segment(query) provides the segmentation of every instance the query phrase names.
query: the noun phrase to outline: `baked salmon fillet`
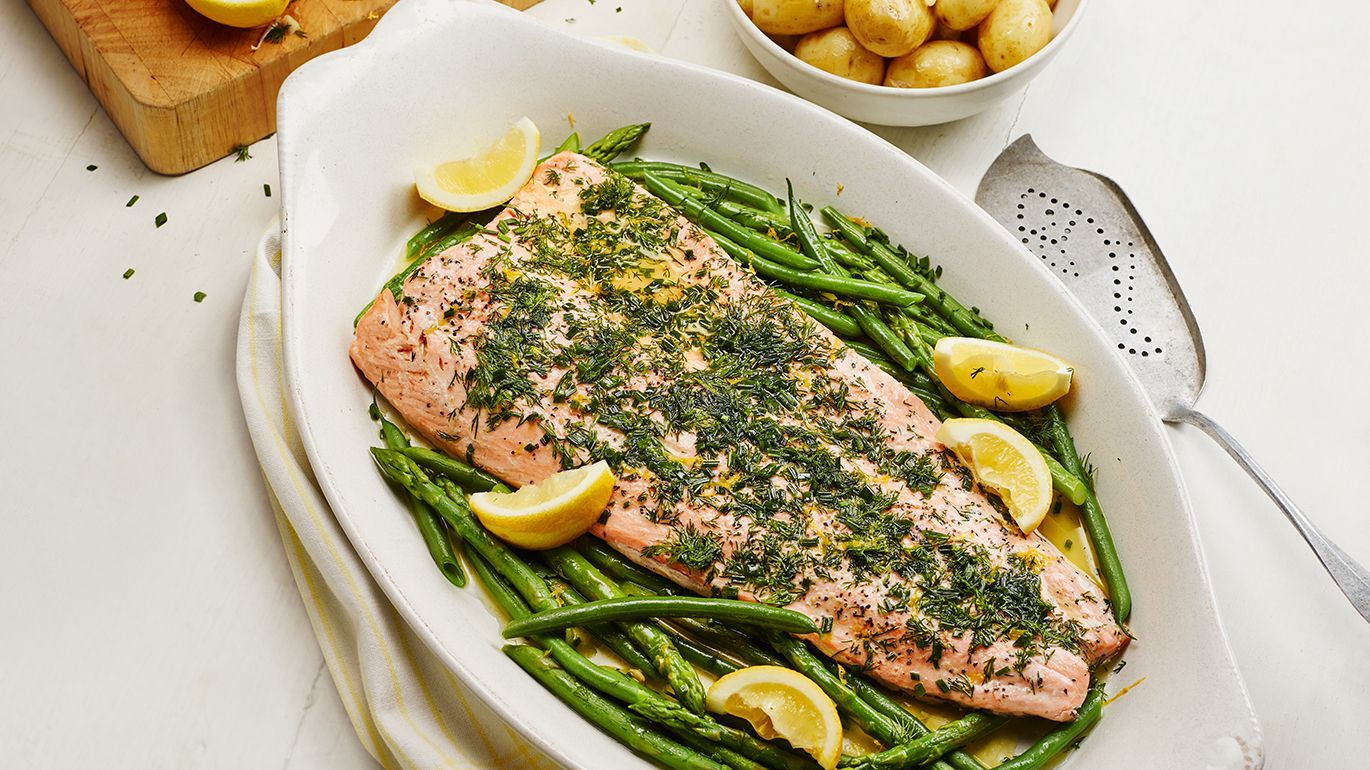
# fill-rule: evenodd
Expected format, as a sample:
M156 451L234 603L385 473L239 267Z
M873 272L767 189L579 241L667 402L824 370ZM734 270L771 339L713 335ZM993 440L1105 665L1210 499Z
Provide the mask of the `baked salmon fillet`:
M822 631L807 638L816 648L898 690L1004 714L1073 720L1087 692L1092 665L1118 652L1128 641L1099 586L1039 534L1024 536L935 437L940 422L919 399L726 256L708 235L629 180L576 153L561 153L541 164L529 182L482 233L425 261L404 283L400 300L384 289L357 324L350 356L362 373L416 430L436 446L515 484L533 483L565 468L605 459L619 478L611 503L592 532L631 560L697 592L771 603L805 613Z

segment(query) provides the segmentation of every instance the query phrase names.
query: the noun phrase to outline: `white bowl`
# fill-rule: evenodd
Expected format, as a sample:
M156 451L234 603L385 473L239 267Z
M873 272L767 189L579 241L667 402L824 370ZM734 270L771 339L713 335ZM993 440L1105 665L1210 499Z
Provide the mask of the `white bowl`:
M1018 65L970 83L927 89L907 89L865 84L837 76L801 61L774 39L760 31L734 0L723 0L739 37L756 60L774 77L795 94L853 120L892 126L923 126L955 121L978 113L1020 91L1051 61L1071 36L1089 0L1058 0L1053 15L1053 38L1041 51Z
M283 207L284 356L290 414L331 510L396 610L462 682L522 734L567 767L624 770L650 767L561 704L500 652L502 622L474 586L457 590L433 567L406 507L376 470L366 449L377 440L367 409L373 392L347 359L353 316L394 270L405 239L425 221L411 181L414 165L478 144L524 114L544 128L544 144L559 142L568 112L585 138L631 122L654 122L635 155L690 163L707 160L717 169L777 190L791 177L798 195L815 204L832 202L836 184L844 184L841 206L884 226L893 239L947 267L945 289L984 309L1025 344L1053 350L1074 363L1081 383L1068 408L1076 438L1098 466L1096 483L1136 597L1126 669L1110 680L1110 693L1142 678L1146 681L1109 706L1101 723L1060 768L1255 770L1262 763L1260 734L1216 613L1190 508L1159 415L1111 341L1042 262L975 204L892 144L811 103L740 77L567 36L499 5L448 0L402 0L363 42L313 60L290 76L279 96L278 127Z

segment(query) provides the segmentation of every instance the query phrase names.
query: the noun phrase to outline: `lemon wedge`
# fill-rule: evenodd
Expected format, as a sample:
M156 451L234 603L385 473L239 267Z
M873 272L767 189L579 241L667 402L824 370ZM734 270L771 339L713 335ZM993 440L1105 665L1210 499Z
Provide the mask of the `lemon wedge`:
M1033 532L1041 523L1049 508L1052 498L1052 483L1050 473L1038 449L1020 434L1004 424L987 419L957 418L944 421L935 438L959 457L971 470L977 482L997 494L1007 507L1011 516L1025 534Z
M538 129L530 119L523 117L507 130L505 134L470 157L418 167L415 171L415 181L418 193L426 201L445 210L463 212L483 210L506 202L529 180L537 163L540 135Z
M939 380L956 396L966 402L1003 411L1024 411L1039 408L1053 402L1066 394L1071 386L1073 369L1065 362L1045 352L987 340L959 337L949 337L938 340L934 350L934 366Z
M843 731L835 704L814 682L795 671L784 667L764 665L743 668L721 677L709 689L705 700L709 710L742 718L751 723L761 737L768 739L780 737L796 748L807 752L826 770L835 768L841 756Z
M254 28L270 23L284 13L290 0L187 0L187 4L198 13L218 23L239 28Z
M606 463L602 461L587 466L559 472L540 482L524 486L512 493L486 492L470 495L470 507L482 524L496 536L515 546L540 550L562 545L586 532L595 522L608 504L616 483L616 478Z

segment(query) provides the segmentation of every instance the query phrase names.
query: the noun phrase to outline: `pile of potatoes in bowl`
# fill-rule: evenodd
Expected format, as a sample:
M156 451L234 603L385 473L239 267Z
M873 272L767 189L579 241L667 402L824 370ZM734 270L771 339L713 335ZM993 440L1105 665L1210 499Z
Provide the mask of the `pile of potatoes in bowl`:
M1045 47L1052 37L1052 10L1056 0L737 0L759 30L773 36L801 36L792 49L797 58L824 71L859 82L902 88L933 88L966 83L1015 66Z

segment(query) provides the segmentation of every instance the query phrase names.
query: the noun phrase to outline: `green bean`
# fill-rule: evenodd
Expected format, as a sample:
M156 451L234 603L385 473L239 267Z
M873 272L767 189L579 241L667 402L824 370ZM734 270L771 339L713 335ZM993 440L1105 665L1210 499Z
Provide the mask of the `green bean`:
M798 296L780 289L772 289L778 293L795 303L801 310L837 335L846 338L861 337L863 332L859 324L848 315L838 310L829 307L813 300Z
M665 162L632 161L611 164L612 168L637 181L643 181L649 173L694 185L762 210L780 214L785 213L778 199L768 191L755 185L714 172Z
M467 577L455 552L446 527L433 509L418 497L406 492L405 497L409 500L411 512L431 557L447 579L456 587L464 587L467 583ZM409 440L395 424L381 416L377 408L372 414L380 421L382 438L387 448L397 450L409 447Z
M628 582L636 584L654 593L675 594L683 593L684 589L664 578L651 572L632 562L626 557L594 536L586 535L575 542L576 548L597 568L613 579L621 583Z
M720 677L744 667L719 653L682 634L672 634L673 642L680 654L689 662L716 677Z
M865 272L874 270L876 266L869 258L853 250L840 240L831 237L823 239L824 246L836 262L849 269Z
M1086 485L1073 473L1065 468L1046 448L1038 447L1052 477L1053 487L1076 506L1086 502L1088 491ZM932 395L928 388L937 388L943 391L941 401L952 406L964 416L1005 422L1002 417L981 407L971 405L957 399L929 377L915 372L909 372L909 376L915 378L924 377L927 381L926 385L914 386L905 382L931 409L928 396ZM941 337L934 331L930 336L920 327L919 332L926 345L930 340L934 342ZM870 347L854 345L850 345L870 359ZM904 318L903 322L908 322L912 319ZM943 415L939 414L939 418L946 419ZM881 363L872 358L873 363ZM891 372L898 377L899 373Z
M819 264L824 271L836 275L844 276L849 275L835 260L825 247L819 236L813 223L808 214L796 198L791 181L787 178L786 186L791 229L797 237L802 253Z
M1130 590L1107 522L1092 485L1088 483L1089 474L1085 470L1072 438L1056 405L1052 404L1043 409L1048 435L1064 468L1077 478L1085 482L1085 498L1080 508L1082 524L1088 535L1116 616L1124 622L1129 617L1132 603Z
M448 234L470 217L470 213L460 212L445 212L410 238L406 244L405 255L406 260L412 260L431 243L438 238Z
M652 660L656 669L665 677L683 704L696 713L704 713L704 689L695 672L673 647L669 638L659 627L645 621L624 621L621 626ZM625 596L621 589L575 550L566 545L544 552L544 556L550 565L565 579L588 597L594 599L607 599Z
M782 213L760 208L723 197L702 187L689 185L665 175L654 174L665 184L684 195L702 199L710 208L739 223L769 237L782 241L791 233L788 217Z
M557 601L547 584L507 547L490 537L477 522L466 505L462 491L449 481L441 478L437 484L429 480L418 465L403 454L395 450L373 449L372 453L387 476L421 497L447 519L450 525L471 544L475 552L471 556L487 559L497 572L533 607L540 610L556 607ZM765 745L749 745L746 735L720 725L703 723L712 736L725 736L719 740L734 741L734 750L759 752L758 758L771 755L776 749ZM797 770L797 766L786 762L783 751L773 756L771 766L787 770ZM693 670L688 671L698 689L701 708L695 713L702 713L703 691ZM659 717L678 719L689 710L678 708L673 712ZM673 654L678 655L663 632L653 628ZM661 703L646 703L642 709L663 708ZM506 612L516 619L520 614L506 607ZM601 710L604 704L618 708L604 701L594 707ZM688 668L689 664L680 658L680 665ZM637 684L625 676L620 680ZM586 563L580 569L594 569ZM653 656L659 658L659 650L653 650ZM496 593L497 602L502 598Z
M420 265L430 257L441 254L453 246L467 241L484 228L472 222L466 222L450 233L446 234L429 244L420 254ZM402 286L403 280L390 286L393 292L398 292ZM416 269L418 265L410 265L409 273ZM407 273L404 278L408 277Z
M1056 404L1043 408L1054 452L1062 472L1053 473L1053 485L1071 500L1079 499L1082 484L1085 498L1079 503L1082 523L1090 540L1116 616L1124 621L1130 616L1131 602L1130 590L1106 520L1069 431ZM908 280L907 287L924 291L927 306L942 314L956 329L965 335L1000 342L1009 342L992 329L989 323L973 310L966 308L926 277L906 265L900 255L883 243L869 236L865 228L832 207L826 207L821 211L831 225L861 251L884 265L903 265L907 269L901 274ZM928 361L927 371L932 372L932 367Z
M515 638L531 634L599 623L663 618L700 617L742 623L799 634L817 633L818 629L808 617L795 611L748 601L694 596L620 596L536 613L528 618L510 623L503 631L504 638Z
M479 492L494 490L500 483L498 479L483 471L440 452L422 447L408 447L400 452L424 468L441 474L453 480L465 490Z
M858 249L881 265L903 265L905 269L893 272L897 280L902 277L910 282L905 287L923 293L927 296L927 302L951 322L954 327L968 336L1005 341L989 327L988 323L941 289L930 279L911 269L893 249L870 237L861 225L832 207L825 207L821 212L831 226Z
M787 179L787 190L792 230L798 238L802 252L808 257L819 263L824 271L836 277L850 279L850 274L839 264L820 239L813 222L795 197L792 183ZM875 309L856 303L851 308L850 313L856 322L869 338L895 361L910 371L916 364L912 351L897 338Z
M668 625L679 631L690 635L700 642L748 665L788 666L784 661L746 634L705 621L687 618L671 619Z
M855 303L849 311L869 339L873 342L893 360L906 370L912 370L918 363L914 353L889 327L880 317L879 313L873 309Z
M751 267L760 276L801 288L831 293L837 296L872 300L898 306L903 306L920 301L922 296L895 288L870 282L795 269L773 262L734 241L724 233L708 230L709 234L723 250L740 263Z
M776 770L810 770L814 764L801 757L777 748L742 731L719 723L710 716L693 714L673 701L616 670L594 664L564 640L554 635L537 635L531 641L549 652L564 669L585 684L627 705L629 709L657 723L685 730L746 756ZM478 554L472 554L472 564L477 576L509 617L516 619L529 616L531 610L506 581Z
M1000 727L1007 721L1006 717L978 712L972 712L912 741L900 744L879 753L863 755L843 765L857 770L902 770L921 766Z
M580 153L603 164L608 164L640 139L650 129L651 123L642 123L629 125L611 131L603 137L584 148Z
M886 357L882 351L860 341L848 340L846 344L875 365L896 379L915 395L941 420L945 421L956 414L944 400L941 393L929 389L919 372L911 372L902 368Z
M531 612L523 599L508 581L498 574L486 559L477 552L470 555L470 562L478 582L484 587L496 604L509 618L523 617Z
M793 233L786 218L773 212L758 209L726 199L711 201L710 206L729 218L764 235L782 240Z
M588 626L586 630L597 638L603 645L611 650L629 666L636 669L648 678L657 681L663 681L652 663L633 643L623 631L613 624ZM573 605L584 604L587 599L558 576L550 577L542 576L554 594L563 605Z
M760 256L791 268L806 270L817 267L817 263L778 242L765 237L736 223L708 207L705 203L694 197L683 193L679 186L670 186L660 177L648 172L642 179L643 185L651 192L669 204L681 210L687 218L704 228L721 233L730 239L745 246Z
M1075 742L1083 733L1099 720L1104 700L1104 686L1096 682L1091 688L1080 708L1076 720L1063 725L1044 736L1026 750L1014 758L996 766L995 770L1042 770L1053 758Z
M896 746L901 735L900 727L891 719L862 700L836 676L832 674L803 641L778 633L768 633L767 638L771 645L791 666L817 684L834 702L839 710L847 715L866 732L886 746Z
M727 770L727 766L719 763L656 732L646 720L596 693L562 669L558 668L535 647L520 645L510 645L503 648L505 654L556 696L583 717L638 754L674 770Z

